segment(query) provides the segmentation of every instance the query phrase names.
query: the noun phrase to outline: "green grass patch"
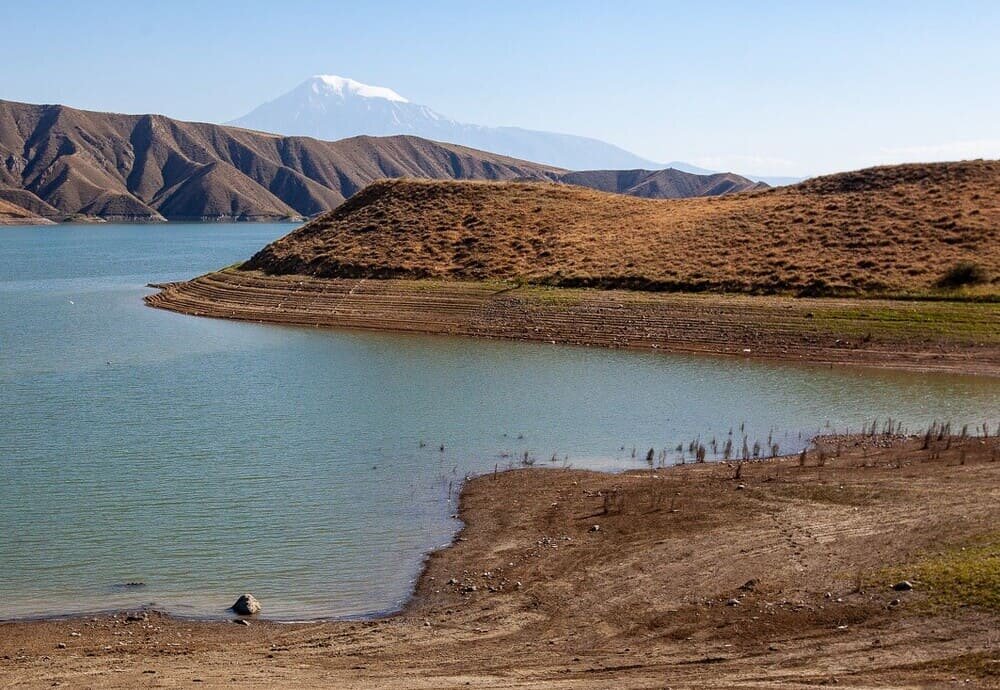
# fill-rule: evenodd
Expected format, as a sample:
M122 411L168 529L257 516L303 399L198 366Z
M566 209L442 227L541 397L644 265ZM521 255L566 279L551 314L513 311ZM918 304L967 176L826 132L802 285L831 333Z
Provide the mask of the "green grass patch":
M816 306L813 319L817 328L851 337L912 340L940 340L967 343L1000 344L1000 304L965 302L906 302L888 306L883 303L861 303L848 307Z
M904 579L914 582L916 590L926 592L929 604L949 607L972 606L1000 613L1000 532L979 543L927 556L906 568L895 568L885 574L896 581Z

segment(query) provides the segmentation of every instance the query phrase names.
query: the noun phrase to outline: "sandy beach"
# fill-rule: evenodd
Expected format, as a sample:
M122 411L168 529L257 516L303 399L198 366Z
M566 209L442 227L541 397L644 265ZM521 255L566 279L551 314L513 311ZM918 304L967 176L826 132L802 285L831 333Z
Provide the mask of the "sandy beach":
M373 688L555 687L559 688L654 687L924 687L937 684L983 687L1000 685L996 565L1000 516L1000 438L931 439L868 436L826 440L806 456L747 463L693 464L617 474L531 467L482 476L465 483L460 513L465 526L452 545L431 555L405 610L381 620L285 624L254 619L246 626L227 621L195 622L148 611L0 624L0 685L7 687L102 687L271 686ZM906 579L913 590L892 589Z

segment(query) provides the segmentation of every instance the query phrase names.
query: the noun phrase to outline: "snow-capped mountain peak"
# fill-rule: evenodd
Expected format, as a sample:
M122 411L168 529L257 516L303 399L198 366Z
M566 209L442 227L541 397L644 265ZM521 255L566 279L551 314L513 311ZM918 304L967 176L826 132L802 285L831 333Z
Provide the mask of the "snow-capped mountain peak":
M241 127L287 135L297 135L332 140L361 135L412 135L436 141L452 143L523 159L576 170L658 168L662 166L607 143L584 137L510 127L493 127L458 122L425 106L410 101L389 88L369 85L347 78L334 75L316 75L299 84L296 88L229 123Z
M352 79L333 75L314 75L310 81L310 87L315 94L333 94L343 97L350 95L366 98L375 98L402 103L408 103L410 101L389 88L365 84Z

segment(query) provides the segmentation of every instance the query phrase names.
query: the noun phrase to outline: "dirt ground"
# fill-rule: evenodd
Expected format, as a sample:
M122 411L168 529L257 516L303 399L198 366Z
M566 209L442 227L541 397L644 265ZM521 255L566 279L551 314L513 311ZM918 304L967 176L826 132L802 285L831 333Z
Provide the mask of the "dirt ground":
M621 474L530 468L477 477L464 486L460 510L465 526L451 546L431 555L407 609L383 620L290 624L251 620L249 626L227 622L194 622L148 612L0 624L0 687L71 687L280 686L356 688L630 688L737 687L742 688L1000 686L1000 597L995 566L1000 555L1000 439L993 437L924 442L880 437L831 439L805 457L734 464L697 464ZM980 553L986 547L986 573L971 590L920 565L928 559ZM913 591L894 591L893 583L911 579Z
M634 291L524 287L502 283L417 280L319 279L301 276L270 276L259 272L227 269L188 281L157 286L161 291L145 298L148 305L187 314L269 323L457 335L681 353L714 354L826 364L851 364L915 370L1000 376L1000 302L944 302L891 299L824 298L638 292Z

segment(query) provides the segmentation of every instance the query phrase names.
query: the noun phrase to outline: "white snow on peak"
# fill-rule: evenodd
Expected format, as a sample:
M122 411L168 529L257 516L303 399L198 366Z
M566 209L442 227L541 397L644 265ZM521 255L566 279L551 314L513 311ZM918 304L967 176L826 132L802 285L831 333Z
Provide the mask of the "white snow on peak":
M320 93L321 89L334 92L342 96L350 94L366 98L378 98L396 102L408 103L408 100L389 88L367 85L351 79L333 75L315 75L312 80L312 88L315 93Z

